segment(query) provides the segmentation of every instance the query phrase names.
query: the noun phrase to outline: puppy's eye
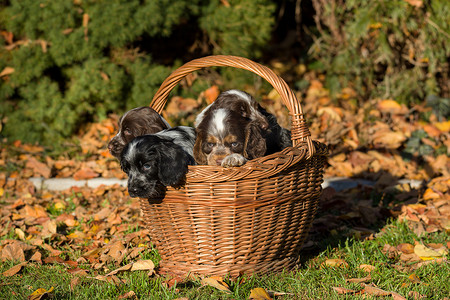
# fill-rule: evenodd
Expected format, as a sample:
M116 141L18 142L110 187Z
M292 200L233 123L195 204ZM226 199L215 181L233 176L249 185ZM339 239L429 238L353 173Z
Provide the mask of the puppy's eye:
M132 135L132 133L129 129L125 129L124 132L125 135L128 136Z
M231 148L232 146L234 148L239 146L239 143L237 142L232 142L231 144Z
M216 144L213 143L207 143L206 145L211 148Z
M150 170L152 166L150 165L152 164L147 163L143 165L142 168L142 169L146 171Z

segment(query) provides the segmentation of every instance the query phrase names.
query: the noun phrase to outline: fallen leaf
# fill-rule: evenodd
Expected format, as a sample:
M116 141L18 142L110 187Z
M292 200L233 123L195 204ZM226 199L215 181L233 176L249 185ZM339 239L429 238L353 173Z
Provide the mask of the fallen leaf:
M220 93L219 89L217 85L216 85L211 86L211 87L204 91L204 94L207 104L210 104L216 100Z
M102 281L103 281L114 284L114 285L118 286L124 283L124 282L117 277L118 276L113 275L109 275L103 276L104 275L99 275L93 278Z
M338 294L354 294L358 292L355 290L350 289L341 287L332 287L334 291L335 290Z
M252 289L250 294L249 299L260 300L272 300L272 299L265 289L261 288L255 288L253 289Z
M358 283L367 282L371 280L372 279L370 275L369 273L369 275L363 278L356 278L346 279L347 282L354 283Z
M29 300L37 300L44 299L49 296L49 295L54 289L54 287L52 287L48 290L43 289L45 288L40 288L36 290L29 296L28 297Z
M370 273L371 272L376 269L376 267L372 265L364 264L363 264L359 266L359 268L366 272Z
M218 276L210 276L212 277L203 278L201 282L203 286L206 285L214 287L222 291L227 292L231 292L229 285L225 282L224 282L222 277Z
M80 277L74 277L71 279L70 286L71 290L73 291L77 285L78 285L80 281Z
M406 300L408 299L399 294L395 292L391 292L391 296L392 296L394 300Z
M98 173L94 171L90 168L83 168L74 173L73 178L76 180L82 180L95 178L99 176L99 173Z
M422 7L423 3L423 0L403 0L405 1L411 5L419 8Z
M19 243L12 243L14 244L9 244L5 246L2 250L1 257L2 261L7 260L17 260L22 262L25 261L25 256L24 251L21 247Z
M410 291L408 294L408 296L415 300L417 300L427 298L427 296L425 295L423 295L416 291ZM401 300L400 298L399 300Z
M408 279L413 283L419 283L421 282L417 275L416 274L412 274L408 276Z
M155 267L153 261L149 260L141 260L132 264L131 271L144 270L153 271Z
M397 246L397 250L398 250L406 254L410 254L414 253L414 246L411 244L406 243L402 243Z
M136 293L133 291L129 291L124 294L120 295L117 299L138 299Z
M23 262L19 264L14 266L6 271L2 273L3 276L8 277L12 276L18 273L22 268L24 266L28 263L27 262Z
M383 100L377 103L377 107L381 112L386 113L392 113L396 114L399 113L403 113L407 112L407 109L394 100L390 99L385 99L387 100Z
M437 251L427 247L425 245L421 244L417 244L414 248L414 253L419 256L422 260L428 260L433 259L439 257L445 256L448 252L445 248L443 248Z
M133 264L131 263L114 270L104 276L111 276L116 274L120 272L130 271L132 267Z
M47 165L43 163L38 161L36 158L32 157L30 157L27 162L25 166L27 168L32 169L35 174L40 175L45 178L50 178L51 174L51 170L50 169Z
M15 72L15 69L11 67L5 67L0 73L0 77L6 76L11 74Z
M379 288L375 286L366 284L363 283L364 291L364 293L375 296L388 296L392 293Z
M344 262L346 261L342 259L328 259L323 263L327 266L334 267L348 267L348 263Z

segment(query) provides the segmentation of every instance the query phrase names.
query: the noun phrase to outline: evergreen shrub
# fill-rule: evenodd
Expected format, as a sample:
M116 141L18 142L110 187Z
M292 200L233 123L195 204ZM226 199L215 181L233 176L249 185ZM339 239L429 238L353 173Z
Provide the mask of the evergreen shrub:
M316 27L315 40L309 52L312 58L320 62L320 68L326 72L327 85L335 95L344 87L353 87L364 100L371 97L390 98L406 103L414 103L432 96L439 97L443 100L450 97L449 85L450 39L450 24L447 19L450 14L450 5L449 1L433 0L381 0L373 1L351 0L311 0L316 12L315 19Z
M65 0L61 1L5 0L0 11L0 27L3 28L0 55L0 80L0 119L4 122L1 135L11 141L38 142L45 145L55 145L74 134L84 122L104 118L110 112L121 113L127 109L148 104L156 90L173 69L182 63L183 57L172 57L170 53L161 53L156 50L161 42L167 43L165 49L173 48L175 53L188 53L190 36L203 41L207 46L203 54L232 54L256 58L261 54L260 49L269 40L275 6L268 0L219 1L183 0ZM183 30L186 49L175 49L180 44L179 35L175 36L173 32ZM163 55L169 56L169 60L158 59ZM190 32L193 27L196 31Z

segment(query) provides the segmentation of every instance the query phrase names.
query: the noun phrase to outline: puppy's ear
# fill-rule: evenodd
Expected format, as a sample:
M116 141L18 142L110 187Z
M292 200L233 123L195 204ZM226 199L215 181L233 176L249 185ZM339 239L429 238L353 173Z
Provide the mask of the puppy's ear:
M244 156L248 159L252 159L264 156L267 149L266 142L261 133L261 129L258 123L253 121L247 125L245 130L246 135L244 147Z
M188 170L188 165L194 164L192 157L185 152L181 147L177 145L172 143L172 145L166 145L162 146L159 152L159 156L160 160L158 166L159 170L158 171L159 180L166 186L172 186L177 187L183 184L184 179L186 174Z
M202 141L204 140L205 134L203 131L198 131L196 136L196 140L194 146L193 152L194 154L194 158L198 165L207 165L207 157L202 148Z

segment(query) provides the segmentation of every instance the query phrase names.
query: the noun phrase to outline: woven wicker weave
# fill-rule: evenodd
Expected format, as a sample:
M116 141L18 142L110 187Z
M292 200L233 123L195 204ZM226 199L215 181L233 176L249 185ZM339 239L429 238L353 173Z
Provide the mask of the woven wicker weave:
M141 199L141 206L146 224L150 230L151 238L161 256L160 271L217 275L229 274L233 276L243 274L276 272L293 267L297 262L300 249L306 237L316 211L320 195L324 164L327 156L327 149L325 145L312 140L300 104L292 91L282 79L269 69L248 59L232 56L211 56L191 61L176 70L164 81L154 97L151 105L158 113L162 112L170 92L186 75L205 67L226 66L248 70L264 78L278 91L284 104L290 112L293 147L287 148L280 152L250 161L241 167L227 168L212 166L189 166L185 187L178 189L168 188L164 199Z

